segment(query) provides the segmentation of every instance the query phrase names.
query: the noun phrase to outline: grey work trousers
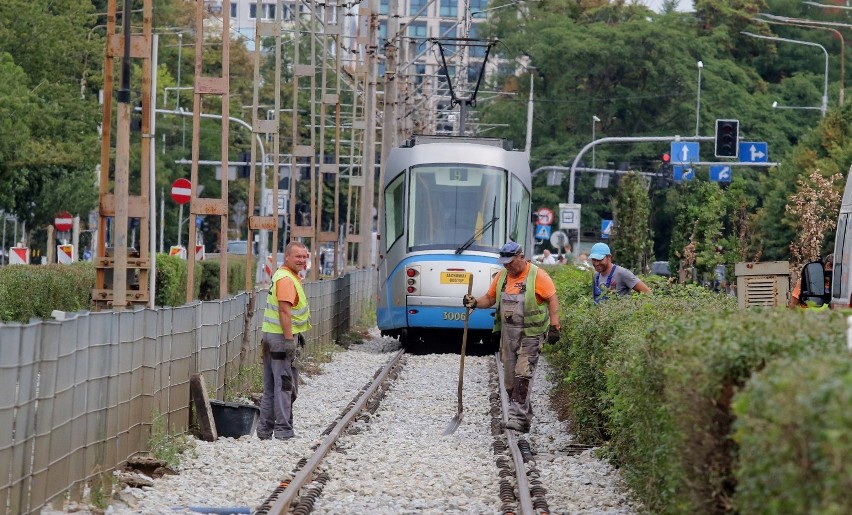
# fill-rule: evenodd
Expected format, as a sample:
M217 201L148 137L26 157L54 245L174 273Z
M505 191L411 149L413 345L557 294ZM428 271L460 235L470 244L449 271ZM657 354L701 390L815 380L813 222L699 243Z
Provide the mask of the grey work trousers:
M293 367L293 359L296 351L284 351L284 334L263 333L262 341L263 349L263 394L261 399L260 414L257 429L257 435L261 438L268 438L272 436L279 439L290 438L294 436L292 406L297 397L298 391L298 370Z
M524 335L523 320L523 294L511 295L502 292L500 311L501 323L501 360L503 364L506 391L510 399L508 417L510 421L516 421L528 428L533 418L533 410L531 400L531 394L535 372L538 363L540 351L546 335L528 336Z

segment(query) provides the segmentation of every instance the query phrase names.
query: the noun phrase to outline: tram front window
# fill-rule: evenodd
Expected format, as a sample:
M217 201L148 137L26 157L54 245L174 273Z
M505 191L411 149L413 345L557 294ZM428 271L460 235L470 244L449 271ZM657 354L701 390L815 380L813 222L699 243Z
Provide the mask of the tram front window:
M496 248L503 244L505 229L504 220L506 171L498 168L468 165L430 165L413 167L411 171L409 209L409 247L457 248L481 231L468 248L475 251L478 247ZM498 219L488 228L488 224L494 218Z

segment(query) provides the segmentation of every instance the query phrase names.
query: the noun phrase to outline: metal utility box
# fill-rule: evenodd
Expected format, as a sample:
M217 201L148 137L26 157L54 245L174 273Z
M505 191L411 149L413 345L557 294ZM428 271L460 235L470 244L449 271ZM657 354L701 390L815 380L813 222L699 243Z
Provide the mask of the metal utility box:
M764 306L787 306L790 288L789 286L790 266L788 261L774 261L772 262L752 262L736 263L735 268L735 274L737 282L737 294L739 307Z

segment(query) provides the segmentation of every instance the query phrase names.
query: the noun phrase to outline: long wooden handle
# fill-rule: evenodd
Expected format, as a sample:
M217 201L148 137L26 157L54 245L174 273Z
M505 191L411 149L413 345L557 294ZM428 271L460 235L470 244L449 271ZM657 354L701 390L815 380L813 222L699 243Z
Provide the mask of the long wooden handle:
M460 354L460 366L458 386L458 414L463 412L462 392L463 388L463 381L464 367L469 319L473 309L467 308L464 324L462 343ZM470 273L468 279L468 285L467 294L472 295L473 273Z

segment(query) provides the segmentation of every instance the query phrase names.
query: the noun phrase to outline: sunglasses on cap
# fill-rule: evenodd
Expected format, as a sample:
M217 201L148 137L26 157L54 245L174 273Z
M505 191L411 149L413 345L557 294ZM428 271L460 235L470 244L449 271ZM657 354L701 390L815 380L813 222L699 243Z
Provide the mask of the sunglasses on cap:
M508 258L517 256L521 254L521 250L517 250L519 251L509 252L500 252L499 255L502 258Z

